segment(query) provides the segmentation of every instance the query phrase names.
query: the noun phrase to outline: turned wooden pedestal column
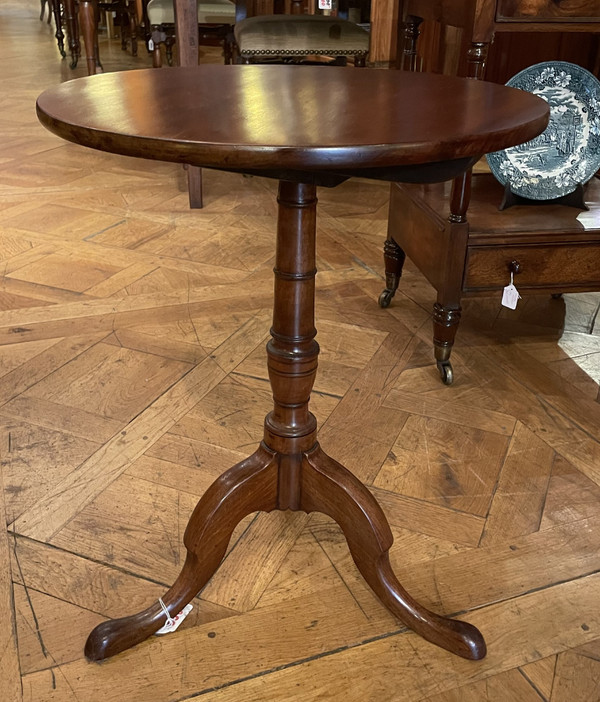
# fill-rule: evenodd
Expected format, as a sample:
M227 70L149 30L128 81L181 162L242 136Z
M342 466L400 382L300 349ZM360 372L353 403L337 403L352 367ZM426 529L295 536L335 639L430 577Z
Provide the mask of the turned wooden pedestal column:
M466 658L481 659L486 653L485 643L479 631L470 624L438 616L418 604L400 585L390 566L388 553L393 541L392 533L381 509L369 491L354 475L322 451L316 439L317 422L307 408L317 369L318 346L314 321L315 277L316 186L281 181L279 188L279 202L272 338L267 345L269 374L275 407L266 417L264 440L253 455L230 469L217 479L197 504L183 536L188 555L177 581L161 600L173 617L198 594L216 570L225 554L232 532L241 519L255 511L289 510L318 511L327 514L339 524L347 540L353 559L366 581L381 600L403 623L434 643ZM142 612L122 619L103 622L92 631L85 646L85 655L92 660L100 660L120 652L149 637L165 623L166 615L158 602Z

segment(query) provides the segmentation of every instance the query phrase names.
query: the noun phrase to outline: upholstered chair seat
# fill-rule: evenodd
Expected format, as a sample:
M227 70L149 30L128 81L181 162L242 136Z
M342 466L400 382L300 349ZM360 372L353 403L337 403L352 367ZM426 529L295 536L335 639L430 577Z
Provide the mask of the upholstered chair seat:
M205 2L197 0L198 24L233 24L235 21L235 3L228 0L212 0ZM147 13L150 25L174 24L174 13L173 0L149 0L147 7Z
M314 15L291 16L287 15L253 16L236 23L234 29L234 34L240 57L247 62L259 59L274 58L300 57L311 55L320 55L338 57L355 57L355 63L364 65L369 49L369 33L357 24L337 17Z
M232 62L233 40L232 26L235 21L236 11L236 4L228 0L212 0L204 1L196 0L200 44L218 44L223 45L224 53L224 62L227 64ZM160 67L162 63L160 48L161 44L165 45L167 62L172 65L172 48L176 41L175 30L175 17L173 0L150 0L146 10L151 32L149 47L153 54L153 67Z

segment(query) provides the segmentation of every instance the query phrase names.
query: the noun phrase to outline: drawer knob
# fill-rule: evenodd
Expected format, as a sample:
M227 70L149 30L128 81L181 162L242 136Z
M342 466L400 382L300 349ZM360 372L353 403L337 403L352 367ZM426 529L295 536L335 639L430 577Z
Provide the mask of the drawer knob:
M515 260L514 260L510 262L509 267L509 271L514 274L518 274L522 271L522 267L519 261Z

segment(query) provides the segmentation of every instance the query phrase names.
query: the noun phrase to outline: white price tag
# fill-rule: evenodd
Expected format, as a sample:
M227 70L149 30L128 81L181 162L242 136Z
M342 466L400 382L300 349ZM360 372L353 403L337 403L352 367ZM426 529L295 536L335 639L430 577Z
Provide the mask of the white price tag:
M512 309L516 309L517 303L521 296L519 294L515 286L512 283L505 287L504 286L501 304L506 307Z
M318 8L324 10L331 10L332 8L332 0L318 0Z
M176 631L186 617L193 608L192 604L188 604L173 618L169 618L165 624L159 630L155 632L155 635L161 635L171 633Z

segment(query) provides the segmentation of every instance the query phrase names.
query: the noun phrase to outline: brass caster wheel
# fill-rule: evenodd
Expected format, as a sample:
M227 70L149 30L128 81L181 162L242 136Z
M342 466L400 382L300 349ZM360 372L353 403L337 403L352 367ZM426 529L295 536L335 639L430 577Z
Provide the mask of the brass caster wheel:
M446 385L451 385L453 382L453 371L451 363L448 361L438 361L437 366L442 382Z
M386 288L379 296L378 303L381 308L388 308L394 295L394 291L392 291Z

